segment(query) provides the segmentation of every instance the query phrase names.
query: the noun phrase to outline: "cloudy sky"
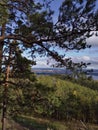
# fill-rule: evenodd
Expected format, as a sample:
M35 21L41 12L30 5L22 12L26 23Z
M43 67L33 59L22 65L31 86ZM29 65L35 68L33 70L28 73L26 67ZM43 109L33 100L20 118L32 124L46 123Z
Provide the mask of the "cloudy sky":
M82 50L79 52L72 51L68 51L66 56L70 57L72 58L74 62L81 62L81 61L89 63L90 61L91 65L87 67L89 68L98 69L98 37L94 36L92 37L88 39L87 38L87 43L91 45L92 45L92 47L88 49ZM47 65L47 59L48 58L44 57L43 58L37 57L37 65L33 67L41 67L46 68L44 67L49 67L51 66ZM58 7L62 4L60 3L64 0L54 0L54 2L52 4L52 8L56 9L55 10L55 13L53 18L55 23L55 21L56 21L58 13ZM52 62L54 62L53 60Z
M92 64L88 66L88 68L97 69L98 69L98 37L93 36L93 37L87 40L87 43L92 45L92 47L84 50L80 50L80 52L74 51L68 51L66 54L67 57L71 57L74 62L81 62L82 61L87 63L91 63ZM37 57L37 65L33 67L41 67L46 68L44 67L49 67L51 66L47 65L47 58L45 57L39 58L41 57ZM55 61L51 61L52 63Z

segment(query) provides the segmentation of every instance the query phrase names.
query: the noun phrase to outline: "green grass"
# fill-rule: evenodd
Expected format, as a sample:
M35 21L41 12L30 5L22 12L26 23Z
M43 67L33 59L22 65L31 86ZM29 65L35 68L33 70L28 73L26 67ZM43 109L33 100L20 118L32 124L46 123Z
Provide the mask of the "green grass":
M38 130L68 130L68 129L65 124L61 123L57 121L50 120L38 118L30 117L23 116L15 118L15 121L19 123L25 127L29 128L31 130L33 129Z
M92 124L85 124L83 125L80 121L76 121L76 120L68 122L60 121L50 120L46 119L38 118L23 116L20 116L16 118L15 121L28 128L30 129L28 130L98 130L98 125Z

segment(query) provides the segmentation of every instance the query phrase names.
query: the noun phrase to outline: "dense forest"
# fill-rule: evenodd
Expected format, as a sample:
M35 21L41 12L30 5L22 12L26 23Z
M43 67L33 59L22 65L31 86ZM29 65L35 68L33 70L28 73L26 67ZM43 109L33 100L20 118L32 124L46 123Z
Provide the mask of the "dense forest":
M26 77L25 80L22 78L17 78L17 81L15 78L15 83L17 83L18 87L16 87L13 85L10 86L8 90L8 94L7 101L8 99L7 108L7 117L10 117L17 122L25 122L24 126L26 126L30 127L30 123L28 122L32 122L32 126L33 127L35 126L34 124L36 124L36 128L37 129L39 125L33 122L35 122L35 120L31 120L30 118L21 117L24 116L31 117L35 117L43 119L48 119L52 121L53 120L62 122L68 122L76 124L78 124L78 121L80 121L87 124L87 123L96 124L98 123L98 81L91 80L89 79L79 80L73 79L69 81L69 79L65 78L67 76L61 75L54 75L50 76L42 75L38 76L34 74L32 74L32 81L29 81ZM1 87L0 89L0 108L2 108L2 95L3 91ZM45 129L46 130L47 127L47 123L43 122L45 123L40 124L41 130ZM48 125L51 126L51 127L56 126L52 122L51 125L49 125L51 123L48 123ZM56 130L60 130L59 129L58 127L62 128L59 124L56 129ZM68 123L65 123L64 127L63 130L67 124ZM73 124L73 127L69 129L75 129ZM84 85L81 85L81 84L83 80ZM80 127L78 126L77 130Z
M20 114L25 115L23 114L27 115L34 116L34 115L43 117L52 118L58 120L70 120L74 119L78 120L82 120L83 122L87 122L98 123L98 81L94 81L92 80L90 81L86 79L85 81L84 79L84 87L83 85L79 85L79 81L78 83L73 83L73 80L72 82L67 79L63 79L62 77L52 76L47 76L41 75L33 78L35 78L35 81L31 82L28 82L28 79L23 80L22 78L21 85L16 88L12 85L9 87L8 102L8 114L13 117ZM0 90L0 98L2 101L2 90ZM20 79L17 79L16 83L20 82Z

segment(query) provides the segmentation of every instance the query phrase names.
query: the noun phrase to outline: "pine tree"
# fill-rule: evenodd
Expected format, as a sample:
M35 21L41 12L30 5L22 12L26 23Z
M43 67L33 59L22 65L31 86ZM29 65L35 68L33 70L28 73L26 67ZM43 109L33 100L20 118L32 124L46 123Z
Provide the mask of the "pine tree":
M18 42L18 47L21 47L20 51L25 50L23 51L28 50L30 53L32 58L34 59L38 53L41 56L49 56L57 61L57 64L54 66L66 66L67 68L71 68L76 67L76 63L72 62L71 58L66 58L65 55L68 50L78 50L84 49L87 47L91 47L86 44L86 39L92 36L93 36L93 32L98 30L98 13L96 8L95 10L96 0L91 0L93 1L86 0L85 2L82 0L64 0L59 10L59 14L57 22L54 23L52 18L53 16L53 12L51 9L51 4L50 0L48 0L41 2L37 2L34 0L1 0L0 3L0 17L1 15L0 24L0 72L4 74L5 72L4 80L0 82L4 86L8 86L10 71L14 70L13 72L13 76L17 76L17 72L21 74L18 76L24 76L25 74L26 73L22 74L21 69L23 73L25 69L25 65L24 68L22 62L30 62L26 59L21 57L21 55L19 51L16 50L19 48L14 44ZM13 41L13 45L17 48L11 47L15 49L14 54L14 59L16 60L17 66L13 65L11 57L10 57L12 53L12 49L10 55L11 44ZM61 49L65 52L61 55L59 50L57 50L57 48ZM81 64L77 64L77 67L80 66L84 66L83 62L79 63ZM5 127L1 129L3 130L7 129ZM5 50L5 46L7 47L6 52ZM6 55L5 57L4 53L5 51ZM6 101L6 96L4 96L4 97ZM9 68L11 69L13 70L9 70ZM26 72L28 73L27 69Z

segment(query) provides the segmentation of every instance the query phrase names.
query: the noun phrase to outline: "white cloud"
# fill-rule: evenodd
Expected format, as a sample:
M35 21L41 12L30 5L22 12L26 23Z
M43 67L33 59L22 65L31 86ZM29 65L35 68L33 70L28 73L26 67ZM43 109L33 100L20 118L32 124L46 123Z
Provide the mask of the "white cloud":
M98 47L98 36L93 35L93 36L87 39L87 42L89 45L96 46Z
M90 61L90 57L88 56L84 56L83 55L82 60L86 61Z
M40 58L36 58L36 62L37 61L35 66L32 67L39 68L48 68L50 66L48 65L47 64L47 58L43 57L44 58L38 57Z
M72 57L72 60L75 62L81 62L81 61L85 62L89 62L91 58L90 57L85 55L86 56L82 56Z
M81 56L73 57L72 58L73 62L81 62L82 61L86 63L90 63L92 64L87 67L89 68L98 69L98 57L94 56L92 57L88 56L84 55L86 56L83 56L79 57Z

